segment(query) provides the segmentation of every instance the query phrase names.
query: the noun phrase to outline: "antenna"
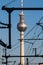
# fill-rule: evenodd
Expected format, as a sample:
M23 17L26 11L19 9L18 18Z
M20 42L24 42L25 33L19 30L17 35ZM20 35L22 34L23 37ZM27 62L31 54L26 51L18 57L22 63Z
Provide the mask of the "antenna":
M23 0L21 0L21 8L23 8Z
M23 0L21 0L21 7L22 9L23 7ZM23 13L23 9L21 11L21 13Z

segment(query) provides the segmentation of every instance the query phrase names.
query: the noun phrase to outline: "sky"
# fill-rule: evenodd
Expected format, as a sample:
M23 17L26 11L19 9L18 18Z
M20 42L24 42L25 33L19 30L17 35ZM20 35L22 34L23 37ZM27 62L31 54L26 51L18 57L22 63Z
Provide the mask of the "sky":
M13 27L11 28L11 45L12 45L12 48L15 46L15 44L20 45L19 40L18 40L20 38L20 32L17 30L17 25L19 23L20 20L20 17L19 14L20 14L20 11L14 11L11 13L11 26ZM40 20L41 17L43 16L43 11L24 11L24 18L27 25L27 30L25 31L25 34L27 34L27 32ZM16 0L10 4L8 4L9 2L13 0L0 0L0 21L4 23L8 23L8 13L6 11L2 10L2 6L5 5L6 7L20 7L20 0ZM43 7L43 0L24 0L24 7ZM6 42L6 44L8 44L8 29L6 29L4 30L4 29L0 29L0 39L2 39L3 41ZM36 28L26 38L31 38L33 35L32 33L34 33L34 31L38 31L36 34L38 34L41 31L41 28L37 26L36 25L37 29ZM13 49L13 51L12 52L9 52L9 51L11 51L12 49L11 50L8 50L9 53L8 54L12 54L13 53L13 54L17 54L17 53L19 54L20 53L20 47L16 49ZM33 47L39 47L41 45L41 43L39 43L39 41L37 41L38 43L35 44L35 43ZM29 46L29 49L31 47L31 44L25 44L25 53L26 53L26 49L27 49L27 47ZM0 52L2 52L0 53L1 56L3 54L3 47L0 45ZM42 19L42 22L43 22L43 19ZM40 49L38 50L40 52ZM27 52L27 55L29 52ZM30 58L30 61L31 61L31 58ZM40 42L42 42L41 40ZM41 59L41 61L43 60ZM35 62L34 60L33 62ZM30 53L30 54L32 54ZM39 62L39 60L38 61ZM8 4L8 5L7 4ZM1 25L0 25L1 26ZM38 30L37 30L38 29ZM39 30L40 30L40 31ZM34 35L35 36L35 35ZM42 36L42 35L41 35ZM33 41L32 41L33 42ZM19 51L18 50L19 50ZM43 51L42 51L43 52ZM34 54L34 53L33 53ZM35 59L36 60L36 59Z

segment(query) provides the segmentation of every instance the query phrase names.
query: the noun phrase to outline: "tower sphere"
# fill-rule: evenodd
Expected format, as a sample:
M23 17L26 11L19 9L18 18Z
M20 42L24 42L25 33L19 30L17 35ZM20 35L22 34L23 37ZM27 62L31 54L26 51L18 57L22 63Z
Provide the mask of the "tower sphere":
M21 32L21 31L25 31L27 29L27 25L25 23L24 18L24 14L22 13L20 13L20 21L17 25L17 29Z
M20 31L25 31L27 29L27 25L23 22L21 23L20 21L17 26L17 29Z

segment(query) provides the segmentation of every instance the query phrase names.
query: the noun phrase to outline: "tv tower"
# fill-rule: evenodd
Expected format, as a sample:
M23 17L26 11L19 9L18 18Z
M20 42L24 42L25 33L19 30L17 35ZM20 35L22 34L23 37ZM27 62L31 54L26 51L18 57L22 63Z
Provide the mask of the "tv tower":
M20 56L24 56L24 32L27 28L27 24L26 26L24 19L24 15L23 10L21 10L20 17L20 22L17 24L17 28L20 32ZM20 57L20 64L23 65L24 65L24 57ZM23 0L21 0L21 8L23 8Z

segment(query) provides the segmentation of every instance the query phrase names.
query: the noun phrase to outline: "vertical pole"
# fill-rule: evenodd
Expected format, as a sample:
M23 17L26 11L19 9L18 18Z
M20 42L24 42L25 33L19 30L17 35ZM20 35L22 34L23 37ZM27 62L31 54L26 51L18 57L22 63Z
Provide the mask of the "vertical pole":
M7 50L6 52L6 46L5 49L5 57L6 55Z
M35 56L36 56L36 52L37 54L36 50L37 52L36 48L33 48L35 52Z
M29 65L28 61L28 57L27 60L27 65Z
M7 49L5 47L5 52L6 64L7 65Z
M37 52L36 48L33 48L35 52L35 57L37 53Z
M9 13L9 46L11 49L11 13Z
M6 58L6 65L7 65L7 56Z

